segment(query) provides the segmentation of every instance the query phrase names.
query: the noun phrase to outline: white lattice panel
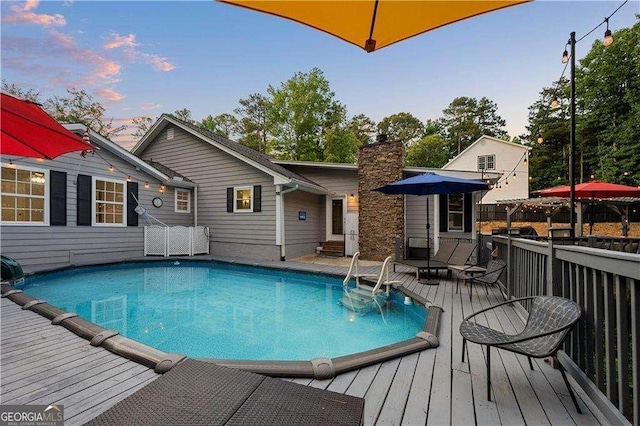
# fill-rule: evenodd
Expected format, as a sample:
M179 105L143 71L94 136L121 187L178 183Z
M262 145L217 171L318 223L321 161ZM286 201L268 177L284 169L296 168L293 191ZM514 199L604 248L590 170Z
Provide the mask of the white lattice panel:
M168 236L167 241L168 255L191 255L191 231L190 227L178 226L168 228Z
M193 228L192 229L192 254L209 254L209 227L198 226Z
M145 248L144 252L145 256L148 255L160 255L165 256L167 255L166 248L167 228L159 226L151 225L153 226L144 226L144 236Z

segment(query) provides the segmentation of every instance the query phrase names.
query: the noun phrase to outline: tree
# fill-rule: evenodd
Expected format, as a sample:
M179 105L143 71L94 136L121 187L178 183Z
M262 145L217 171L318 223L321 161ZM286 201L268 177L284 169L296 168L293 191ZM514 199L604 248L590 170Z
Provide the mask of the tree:
M347 127L355 136L360 146L375 142L376 127L376 123L370 118L364 114L359 114L352 117L347 123Z
M151 127L155 121L155 120L150 117L141 116L132 118L132 124L136 126L136 130L132 134L131 136L138 140L143 137Z
M63 97L59 96L54 96L46 100L43 107L53 118L62 123L80 123L90 128L105 137L110 138L127 128L127 126L114 127L113 122L113 118L107 121L104 117L105 109L103 105L93 99L93 97L84 90L73 89L67 89L67 96Z
M224 113L214 117L209 115L198 123L197 125L213 133L229 138L233 137L236 134L238 126L238 119L231 114Z
M263 153L267 152L267 147L269 139L269 132L270 124L268 121L268 112L271 101L265 96L258 93L253 93L248 98L239 100L240 106L233 111L241 117L238 124L238 130L239 137L238 142L257 150Z
M174 111L173 115L177 118L188 123L192 124L196 124L195 120L192 117L192 113L189 109L185 108L182 108L184 109Z
M568 183L569 179L568 170L569 153L568 146L570 129L569 124L569 81L565 77L554 84L554 87L543 88L537 101L529 107L529 123L527 127L528 133L520 136L531 149L529 161L530 180L530 190L537 190ZM550 105L553 98L557 98L560 107L553 109ZM539 135L543 140L542 144L537 142Z
M377 126L378 134L386 134L388 139L392 141L402 141L407 146L418 140L424 134L424 127L420 120L411 114L406 112L401 112L382 119Z
M425 167L440 168L448 162L449 154L447 145L443 138L438 134L432 134L424 137L406 149L406 166Z
M598 179L613 182L623 182L627 179L640 184L640 21L633 26L616 31L614 35L614 43L606 47L596 40L576 71L576 88L579 117L577 121L577 132L576 145L578 150L584 153L584 167Z
M268 93L271 97L271 101L268 111L268 120L274 139L274 150L273 154L283 159L315 161L323 161L324 153L324 132L345 119L345 108L334 99L335 94L330 90L329 83L325 78L321 70L314 68L308 73L299 72L278 87L269 86Z
M507 134L503 127L507 124L497 113L497 104L484 97L479 100L467 97L456 97L443 112L444 116L441 120L442 131L452 154L458 154L468 147L472 143L483 135L493 136L499 138L504 138Z
M350 129L343 127L337 126L327 130L324 135L324 144L325 148L324 153L324 161L328 162L345 163L355 163L357 160L357 148L361 145L360 141Z
M29 100L36 103L40 103L40 93L32 89L24 89L18 86L14 83L9 84L3 77L1 85L3 91L16 97L24 99Z

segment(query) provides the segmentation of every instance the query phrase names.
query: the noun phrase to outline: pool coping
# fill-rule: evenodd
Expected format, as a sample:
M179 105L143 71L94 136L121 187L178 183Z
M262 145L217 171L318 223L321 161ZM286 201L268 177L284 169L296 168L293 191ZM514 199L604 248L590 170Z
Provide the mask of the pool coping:
M393 285L394 289L427 308L427 315L423 329L416 337L370 350L333 358L317 358L307 361L243 360L204 358L192 358L223 366L276 377L328 379L349 371L402 356L439 346L438 332L442 308L433 304L423 297L407 289L401 285ZM121 335L116 331L106 329L82 318L73 313L67 312L42 300L37 300L8 282L2 282L0 286L1 297L6 298L21 306L23 310L30 310L52 321L52 325L60 325L79 336L89 341L92 346L100 346L114 353L146 366L161 374L169 370L188 356L177 353L167 353ZM253 262L185 259L178 259L187 263L220 263L335 277L343 277L339 274L319 271L298 270L289 266L278 267L274 265L257 264ZM42 274L82 268L83 266L67 266L27 275L34 276ZM84 266L101 266L111 264L142 263L153 263L159 260L136 260Z

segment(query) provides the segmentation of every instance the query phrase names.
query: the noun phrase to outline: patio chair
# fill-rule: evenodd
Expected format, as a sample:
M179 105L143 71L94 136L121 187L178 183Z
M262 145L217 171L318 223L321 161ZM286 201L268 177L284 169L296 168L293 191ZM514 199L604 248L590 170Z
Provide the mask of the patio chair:
M554 360L560 371L578 413L582 414L576 398L566 376L564 368L557 358L557 352L571 329L578 321L581 315L581 309L579 305L568 299L552 296L535 296L515 299L481 310L465 318L461 324L459 330L463 338L462 351L462 362L465 362L465 350L467 341L487 346L486 354L487 372L487 400L491 400L490 352L491 346L527 356L530 367L533 371L532 358L545 358L551 356ZM525 300L532 300L531 307L527 322L523 331L515 335L508 335L502 332L469 320L478 315L501 306Z
M506 267L506 263L502 260L498 259L492 259L487 264L485 273L479 274L470 274L462 273L457 275L456 288L456 293L458 293L459 287L459 283L461 280L466 281L469 285L469 298L472 299L472 290L471 285L475 283L484 284L488 295L488 285L493 285L498 281L502 273Z
M425 260L417 260L401 259L399 255L396 255L396 258L393 263L393 271L396 272L396 265L403 265L416 269L416 279L419 279L420 273L427 270L427 264L430 269L442 269L442 265L446 265L458 245L458 241L445 241L440 244L439 250L429 261ZM400 251L398 246L396 251Z

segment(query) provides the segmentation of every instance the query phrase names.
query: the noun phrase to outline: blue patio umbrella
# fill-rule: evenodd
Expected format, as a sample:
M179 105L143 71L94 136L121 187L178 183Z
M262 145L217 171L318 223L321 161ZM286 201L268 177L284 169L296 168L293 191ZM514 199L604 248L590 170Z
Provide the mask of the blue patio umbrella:
M404 179L372 190L391 195L412 195L457 194L488 190L489 186L486 182L440 175L432 172L423 174ZM430 227L429 214L429 197L426 198L427 216L427 271L430 271L429 267L430 257L430 244L429 231Z

